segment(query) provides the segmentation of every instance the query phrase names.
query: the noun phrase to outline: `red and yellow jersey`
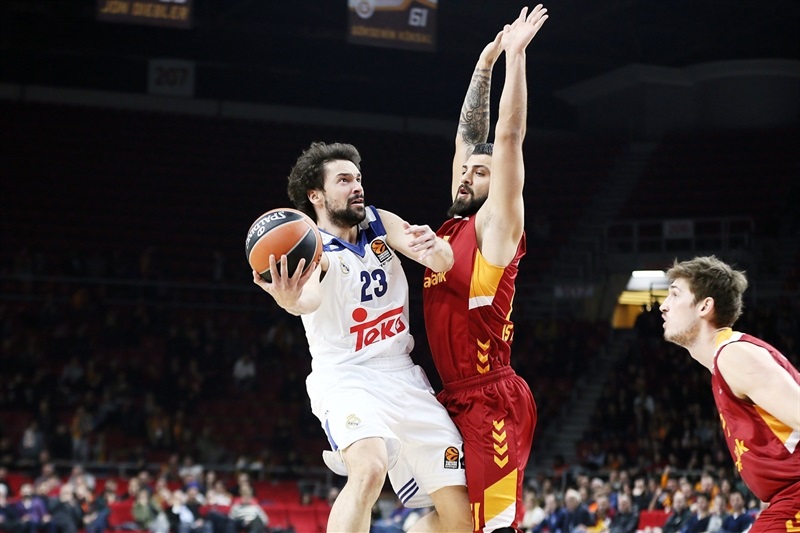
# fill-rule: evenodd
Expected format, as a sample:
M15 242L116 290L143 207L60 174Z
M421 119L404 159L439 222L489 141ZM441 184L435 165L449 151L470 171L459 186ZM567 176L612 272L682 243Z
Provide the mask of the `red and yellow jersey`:
M750 401L737 398L732 392L724 379L716 370L717 357L726 346L734 342L748 342L767 350L776 362L791 375L796 382L800 384L800 374L779 351L767 343L753 336L728 329L717 335L717 345L712 372L712 390L720 416L724 436L738 472L751 491L762 501L769 502L786 489L796 490L800 481L800 454L798 443L800 439L800 431L793 430Z
M510 318L519 261L525 253L525 235L521 240L514 258L508 266L502 267L488 263L478 249L474 217L449 219L438 231L437 235L448 241L453 249L455 263L450 271L443 273L426 270L423 285L424 316L431 353L442 382L446 384L485 374L493 370L509 366L513 331L513 324Z

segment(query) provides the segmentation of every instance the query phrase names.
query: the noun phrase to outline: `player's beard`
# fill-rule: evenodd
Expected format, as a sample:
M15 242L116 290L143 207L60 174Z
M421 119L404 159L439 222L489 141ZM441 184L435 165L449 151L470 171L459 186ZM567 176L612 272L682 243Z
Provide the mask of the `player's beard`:
M470 194L467 198L457 198L448 210L447 214L449 217L458 216L466 217L475 214L485 202L487 198L486 196L480 197L476 197L474 192L471 188L464 186Z
M680 331L674 332L669 332L665 330L664 335L664 339L668 341L683 347L688 348L695 344L700 332L700 320L694 320Z
M366 211L364 205L360 204L355 206L351 203L355 199L364 197L352 197L348 199L346 207L341 209L334 209L326 200L325 204L329 220L335 225L342 228L350 228L359 224L366 218Z

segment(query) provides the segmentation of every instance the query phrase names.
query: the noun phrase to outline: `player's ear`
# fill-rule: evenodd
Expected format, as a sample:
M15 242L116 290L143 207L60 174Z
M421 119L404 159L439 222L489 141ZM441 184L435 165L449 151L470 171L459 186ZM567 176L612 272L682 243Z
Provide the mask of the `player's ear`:
M317 189L313 189L308 191L307 195L310 202L315 205L318 205L322 203L322 192Z
M701 316L709 316L713 312L715 304L713 297L706 297L701 303L699 310Z

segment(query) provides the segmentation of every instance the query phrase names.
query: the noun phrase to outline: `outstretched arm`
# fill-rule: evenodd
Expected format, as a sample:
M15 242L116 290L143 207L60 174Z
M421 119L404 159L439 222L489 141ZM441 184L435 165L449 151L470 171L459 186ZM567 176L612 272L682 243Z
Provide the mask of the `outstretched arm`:
M476 224L481 251L488 262L505 267L513 258L524 229L524 208L522 195L525 175L522 147L526 131L527 109L526 48L547 19L546 9L539 4L528 15L528 7L523 8L518 18L503 30L501 43L506 59L506 76L501 96L495 133L491 173L491 183L487 200L477 215Z
M463 165L475 144L487 142L490 125L490 92L492 71L497 59L502 52L501 43L502 31L495 36L494 40L486 45L481 54L477 63L461 109L455 143L455 151L453 160L451 198L454 199L460 184Z
M386 230L387 239L390 246L404 255L436 272L444 272L453 267L454 258L451 246L441 238L437 236L428 225L412 225L393 213L379 209L380 216Z

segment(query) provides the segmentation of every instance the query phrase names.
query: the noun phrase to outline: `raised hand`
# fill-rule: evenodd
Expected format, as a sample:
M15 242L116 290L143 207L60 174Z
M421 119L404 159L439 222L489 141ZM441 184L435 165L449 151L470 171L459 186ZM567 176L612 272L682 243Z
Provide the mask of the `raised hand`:
M479 59L479 65L484 65L489 67L493 66L502 52L503 51L502 42L503 31L498 32L493 41L487 44L481 53Z
M528 15L528 7L524 7L521 11L519 17L511 24L506 26L503 31L500 45L506 53L523 52L547 19L548 18L547 11L542 4L538 4Z

